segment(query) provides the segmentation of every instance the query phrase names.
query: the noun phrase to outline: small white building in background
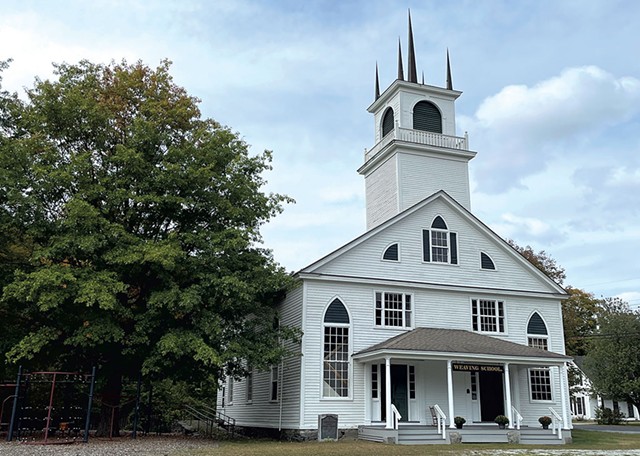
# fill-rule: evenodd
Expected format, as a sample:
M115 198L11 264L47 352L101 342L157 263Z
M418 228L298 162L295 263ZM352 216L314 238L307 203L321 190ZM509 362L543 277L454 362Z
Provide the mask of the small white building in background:
M579 421L586 420L596 420L596 410L599 408L608 408L614 411L618 411L623 414L625 421L636 421L640 420L640 415L637 407L629 402L621 402L609 399L604 399L593 392L589 378L584 373L582 369L582 357L578 356L569 365L569 369L575 369L579 380L577 385L573 385L570 397L570 403L572 418Z
M218 394L217 409L236 420L237 426L275 429L315 435L322 415L337 415L339 429L360 429L360 437L375 439L385 435L402 444L402 429L421 428L425 434L436 434L433 415L443 417L447 429L437 435L447 439L455 416L465 417L467 427L496 430L495 416L507 415L510 428L540 428L538 417L548 415L570 437L571 417L563 333L561 302L567 295L562 288L534 267L473 214L471 207L468 164L477 154L469 148L469 139L456 132L455 103L462 92L454 91L447 57L447 82L444 88L418 83L410 23L408 76L405 80L400 57L398 78L381 94L376 73L376 99L368 109L374 120L374 146L366 152L359 173L365 178L367 229L362 235L296 273L297 285L279 305L281 324L299 327L304 335L295 355L267 372L254 372L246 379L227 382Z

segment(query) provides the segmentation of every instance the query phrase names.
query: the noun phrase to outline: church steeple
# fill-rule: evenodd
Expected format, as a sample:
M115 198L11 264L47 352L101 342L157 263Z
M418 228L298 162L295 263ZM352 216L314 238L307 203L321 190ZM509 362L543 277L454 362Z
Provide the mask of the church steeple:
M404 73L402 59L402 55L400 38L398 38L398 74L397 79L400 80L404 80Z
M367 229L372 228L437 192L443 190L470 211L470 193L468 162L477 154L469 149L467 136L457 136L455 122L455 101L462 93L453 89L449 51L447 50L446 87L437 87L426 84L422 73L422 84L418 83L412 22L409 11L408 22L408 79L405 81L400 38L398 42L398 77L380 94L378 66L376 62L375 100L367 110L374 114L375 124L374 146L365 152L365 162L358 170L366 179Z
M417 74L415 54L413 33L412 29L411 16L409 9L408 18L408 73L409 71L408 78L409 82L417 83Z
M450 61L448 47L447 50L447 67L446 86L447 90L453 90L453 86L452 79Z
M378 71L378 65L376 61L375 83L375 100L377 100L380 96L379 78Z

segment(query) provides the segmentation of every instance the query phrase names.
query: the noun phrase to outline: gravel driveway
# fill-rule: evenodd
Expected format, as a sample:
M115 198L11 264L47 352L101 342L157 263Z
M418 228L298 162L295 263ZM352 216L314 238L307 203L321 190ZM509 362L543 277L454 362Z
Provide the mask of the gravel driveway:
M123 438L111 440L91 439L88 444L77 443L73 444L65 444L35 445L16 442L9 443L0 441L0 456L114 456L186 456L189 450L212 448L217 446L216 442L209 440L188 439L172 437L144 437L134 440L127 438Z

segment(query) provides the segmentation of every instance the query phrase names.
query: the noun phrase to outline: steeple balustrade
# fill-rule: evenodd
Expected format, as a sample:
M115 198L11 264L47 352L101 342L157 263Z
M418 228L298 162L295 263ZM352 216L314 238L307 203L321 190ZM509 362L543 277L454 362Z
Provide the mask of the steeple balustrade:
M403 128L396 126L393 131L388 133L385 137L369 150L365 150L365 162L374 156L388 145L395 140L411 143L452 149L461 150L469 150L468 143L468 136L460 137L441 134L439 133Z

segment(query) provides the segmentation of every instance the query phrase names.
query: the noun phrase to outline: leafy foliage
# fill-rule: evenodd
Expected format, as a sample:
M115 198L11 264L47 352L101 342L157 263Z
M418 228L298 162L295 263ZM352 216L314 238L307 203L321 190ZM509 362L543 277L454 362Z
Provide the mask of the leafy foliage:
M613 410L609 408L597 408L595 415L597 423L603 425L615 425L620 424L623 420L625 416L618 410Z
M585 370L590 379L595 392L602 396L616 400L632 402L635 406L640 406L640 313L631 311L626 303L615 299L604 300L598 320L599 328L597 334L593 339L585 359Z
M524 247L519 246L513 239L507 239L507 242L534 266L561 286L566 278L566 274L564 268L557 264L553 258L543 250L536 253L532 247L528 245Z
M270 252L260 247L260 226L279 213L289 197L263 193L263 173L270 170L271 152L251 156L247 144L235 133L211 119L202 119L195 99L172 81L167 60L153 70L140 62L99 65L84 61L76 65L55 64L56 81L37 79L24 104L13 96L0 91L0 264L6 284L0 305L0 321L10 315L16 325L8 346L1 346L9 361L41 367L88 370L92 364L114 377L133 374L141 369L149 377L171 377L189 382L212 381L225 373L242 377L246 361L258 369L276 362L286 353L281 341L296 338L296 331L276 325L275 303L289 285L290 277L275 263Z

